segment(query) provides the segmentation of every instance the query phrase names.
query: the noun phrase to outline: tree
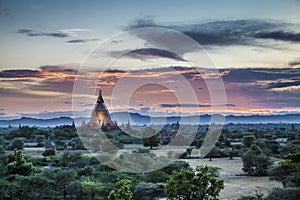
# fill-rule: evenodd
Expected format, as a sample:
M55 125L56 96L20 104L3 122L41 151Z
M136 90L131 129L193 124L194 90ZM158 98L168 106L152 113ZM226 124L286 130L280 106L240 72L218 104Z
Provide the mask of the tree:
M213 161L212 160L213 157L217 157L220 150L218 147L214 146L211 150L205 157L209 157L209 161Z
M165 196L164 185L163 183L155 183L143 182L139 182L134 188L134 199L157 199L157 197Z
M182 199L187 200L214 200L218 199L220 191L224 188L224 181L216 178L218 170L219 169L207 166L197 166L195 172L190 170L182 169L179 171L175 171L171 176L170 180L167 181L166 188L167 199L178 200Z
M270 170L271 180L274 180L282 182L283 186L286 187L299 187L300 185L300 152L296 152L298 153L292 153L287 155L286 159L279 162L277 166L274 167Z
M37 146L39 147L43 147L44 146L44 142L45 138L44 135L38 135L36 138Z
M45 150L42 154L44 157L50 156L54 156L55 154L55 150L53 149L49 149Z
M254 137L252 136L244 136L243 141L243 142L245 146L245 147L250 148L254 140Z
M154 149L152 148L155 147L159 145L160 139L159 141L159 136L156 132L156 130L149 126L150 127L146 127L143 133L143 143L145 147L150 146L150 149Z
M82 183L82 189L85 194L86 194L89 199L93 200L98 196L102 189L102 185L99 183L93 181L87 180Z
M15 195L13 194L16 194L20 187L19 185L14 182L11 182L4 179L0 179L0 199L6 200L10 200L15 198Z
M1 144L0 147L0 155L3 154L5 154L5 150L3 146Z
M24 142L23 139L19 138L15 138L12 142L11 147L11 149L15 150L13 149L22 150L24 146Z
M55 187L56 191L60 192L60 193L63 197L63 199L67 199L68 193L67 188L70 183L75 180L76 174L74 170L65 170L58 169L54 170L44 170L43 172L43 176L47 177L49 179L53 180L55 183Z
M12 174L16 174L26 176L30 175L33 172L34 168L31 162L27 162L24 157L21 150L15 150L13 158L13 161L7 164L7 168L9 173Z
M194 147L187 147L186 149L186 153L187 153L190 158L192 153L193 148Z
M20 184L20 189L14 194L21 197L19 198L22 199L49 199L54 200L54 199L58 200L62 198L61 197L57 191L55 189L54 181L49 179L46 177L39 175L34 175L32 176L17 176L15 182L17 182L19 186Z
M72 138L70 142L71 145L73 150L80 150L84 149L84 146L80 138L78 137L74 138Z
M294 200L299 199L300 193L300 188L295 188L291 187L285 188L278 188L276 187L275 189L274 187L265 199L266 200Z
M131 190L131 181L127 179L122 179L116 183L117 189L111 191L108 197L108 200L133 200L133 192Z
M260 176L267 175L268 169L272 164L272 163L269 157L263 154L261 149L256 145L252 145L242 156L243 163L243 167L242 169L247 175L252 176Z

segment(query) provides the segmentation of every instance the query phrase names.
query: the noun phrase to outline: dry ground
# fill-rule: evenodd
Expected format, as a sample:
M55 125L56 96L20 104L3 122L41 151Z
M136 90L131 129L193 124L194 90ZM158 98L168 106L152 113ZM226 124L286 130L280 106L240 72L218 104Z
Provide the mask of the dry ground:
M185 161L189 162L193 168L199 165L207 165L221 168L220 173L220 178L224 179L224 184L225 188L222 190L220 195L222 200L229 200L236 199L243 195L253 194L257 191L266 194L274 187L282 187L282 183L269 180L269 177L257 177L239 176L243 174L242 167L242 160L239 158L234 158L232 161L227 158L219 158L217 159L213 159L212 161L208 161L208 159L185 159Z

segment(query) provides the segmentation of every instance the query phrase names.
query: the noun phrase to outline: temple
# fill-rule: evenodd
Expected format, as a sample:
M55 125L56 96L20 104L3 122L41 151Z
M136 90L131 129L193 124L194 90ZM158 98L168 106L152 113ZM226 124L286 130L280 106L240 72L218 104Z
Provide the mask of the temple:
M96 104L95 105L92 111L90 116L90 120L87 124L83 123L82 126L82 128L100 128L104 126L111 130L116 129L118 128L117 124L111 120L109 112L105 104L104 100L102 96L102 90L100 90L99 93Z

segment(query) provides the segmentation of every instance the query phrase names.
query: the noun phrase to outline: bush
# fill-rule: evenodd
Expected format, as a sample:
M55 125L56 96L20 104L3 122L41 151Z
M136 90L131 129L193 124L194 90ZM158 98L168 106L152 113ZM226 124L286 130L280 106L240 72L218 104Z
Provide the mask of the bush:
M5 150L3 146L1 144L0 146L0 154L5 154Z
M262 194L258 192L257 192L253 195L244 195L237 199L240 200L263 200L263 194Z
M169 179L169 175L163 171L159 170L151 172L145 174L145 179L144 177L145 182L159 183L163 183L167 181Z
M299 199L300 195L300 188L293 188L290 187L286 188L273 188L269 194L266 198L266 200L294 200Z
M149 149L139 148L138 149L131 151L134 153L150 153L150 150Z
M42 154L44 157L49 156L54 156L55 154L55 150L51 149L47 149L49 150L45 150Z
M153 199L156 197L160 197L165 196L164 185L160 183L155 184L153 183L147 183L141 182L135 187L134 192L134 199L139 200L146 200Z
M169 165L165 167L162 169L161 170L165 172L170 175L171 175L173 171L178 171L182 169L189 169L190 167L188 162L182 161L177 161L173 162Z
M269 168L272 164L272 162L269 157L262 153L261 149L256 145L252 145L250 148L246 149L246 151L242 156L243 163L243 167L242 169L247 175L252 176L262 176L267 175L267 172Z

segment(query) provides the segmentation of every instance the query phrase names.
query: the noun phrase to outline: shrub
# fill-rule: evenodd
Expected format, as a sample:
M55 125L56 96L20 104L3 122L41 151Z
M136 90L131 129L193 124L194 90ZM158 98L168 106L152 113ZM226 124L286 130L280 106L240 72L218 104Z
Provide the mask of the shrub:
M45 150L42 154L45 158L47 156L51 156L55 155L55 150L51 149L49 149Z
M300 188L293 188L290 187L286 188L273 188L269 194L266 198L266 200L294 200L299 199L300 193Z

